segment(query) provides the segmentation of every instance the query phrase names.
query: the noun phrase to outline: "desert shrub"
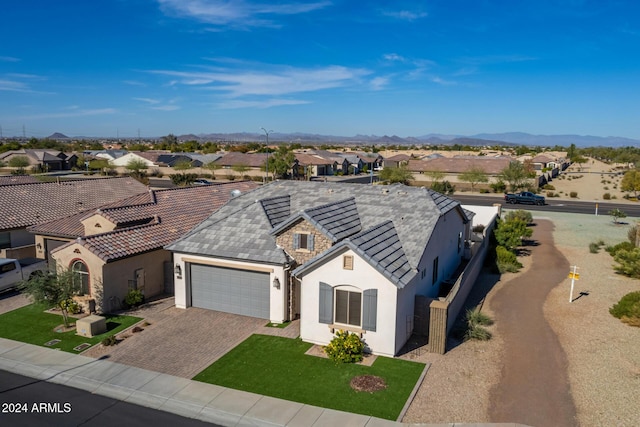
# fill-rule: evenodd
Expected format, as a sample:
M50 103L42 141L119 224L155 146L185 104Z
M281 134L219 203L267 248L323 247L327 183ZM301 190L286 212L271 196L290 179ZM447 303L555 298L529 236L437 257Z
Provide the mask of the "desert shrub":
M608 186L604 186L603 189L605 190L609 190L609 187Z
M630 227L627 233L627 238L630 243L635 247L636 243L636 239L638 231L638 225L635 225Z
M127 293L124 300L125 304L130 307L135 307L141 305L144 300L144 296L140 290L134 289L130 289Z
M467 327L464 336L464 340L480 340L485 341L490 339L492 335L484 326L487 326L493 324L493 320L488 316L476 309L477 310L467 310L465 318Z
M578 193L574 191L570 192L570 197L572 198L576 198L578 197Z
M491 189L492 189L494 193L504 193L507 187L505 182L501 180L498 180L498 181L489 185Z
M234 181L236 178L237 177L233 174L227 174L226 177L226 179L230 181Z
M503 246L496 246L496 263L499 273L512 272L517 272L521 267L522 269L522 264L518 261L515 253L509 250Z
M556 189L555 186L554 186L550 184L545 184L542 188L545 190L554 190Z
M157 168L154 168L150 169L149 175L153 177L161 178L163 177L163 173Z
M365 346L364 343L357 334L346 331L339 330L329 344L324 347L324 351L330 359L337 363L354 363L362 360Z
M613 316L633 326L640 326L640 290L635 292L632 292L623 296L619 302L611 307L609 311Z
M634 249L635 245L629 241L630 242L622 242L617 244L613 246L608 246L604 249L612 256L615 256L619 251L624 250L629 251Z
M589 245L589 249L590 253L597 253L599 252L600 246L596 243L590 243Z
M608 192L603 194L603 199L606 200L610 200L611 198L611 194Z
M546 195L548 198L557 197L557 194L552 191L547 191Z
M71 314L78 314L82 312L82 308L76 301L71 298L60 303L61 308L66 309L67 312Z
M519 220L523 221L527 224L531 224L533 221L531 212L521 209L517 210L508 212L505 217L505 221L508 222L514 220Z
M116 345L118 341L117 340L115 336L116 335L111 335L111 336L104 338L101 342L103 346L111 346Z
M431 189L439 193L446 195L453 195L455 191L455 186L453 186L450 182L445 180L446 181L437 182L433 182L431 186Z
M640 278L640 248L634 248L630 250L626 250L622 249L617 251L614 256L614 261L619 264L613 267L616 272L632 278ZM623 243L630 245L627 241Z
M478 191L482 194L485 194L490 193L489 189L483 188L482 188Z

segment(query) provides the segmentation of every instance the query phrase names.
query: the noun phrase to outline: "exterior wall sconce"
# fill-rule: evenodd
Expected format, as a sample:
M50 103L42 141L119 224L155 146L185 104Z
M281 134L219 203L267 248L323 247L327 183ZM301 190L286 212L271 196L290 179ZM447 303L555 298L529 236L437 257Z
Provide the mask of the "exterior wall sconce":
M42 245L41 243L37 243L36 247L39 251L42 250Z
M182 277L182 269L180 265L181 264L176 264L174 270L174 272L178 279L181 279Z
M281 289L279 288L281 287L279 279L276 277L275 279L274 277L273 283L273 287L277 289Z

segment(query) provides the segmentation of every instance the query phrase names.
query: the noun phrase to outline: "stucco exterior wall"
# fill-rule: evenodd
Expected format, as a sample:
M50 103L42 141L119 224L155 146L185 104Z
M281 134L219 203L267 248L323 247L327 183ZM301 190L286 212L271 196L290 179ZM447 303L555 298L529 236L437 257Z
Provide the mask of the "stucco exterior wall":
M163 249L154 251L108 263L103 265L103 282L105 307L105 311L113 311L112 305L117 305L117 299L122 303L130 287L136 287L143 292L146 299L164 293L164 272L163 263L171 261L171 253ZM137 269L143 276L144 285L140 283L134 284Z
M177 253L173 253L173 262L174 270L176 265L180 266L182 274L179 278L174 271L175 303L176 307L181 308L186 308L191 306L190 283L187 282L187 263L210 265L249 270L257 269L261 271L269 271L269 283L272 284L277 277L280 284L280 290L270 285L270 321L274 323L281 323L287 320L288 315L287 310L288 282L285 278L285 270L284 266L262 264L232 260L212 258L189 254Z
M465 226L459 214L456 210L451 210L438 221L434 229L430 240L419 264L420 275L419 275L416 293L425 296L432 298L437 297L441 282L451 276L459 265L464 254L464 246ZM435 284L433 282L433 260L438 256L438 269L437 280ZM459 245L458 237L461 232L463 237Z
M298 265L302 265L317 255L325 251L331 247L333 243L330 239L318 231L319 230L305 220L302 220L286 230L276 237L276 244L285 250L289 255L295 259ZM314 249L310 251L306 249L294 249L293 244L293 235L297 233L302 234L312 234L314 237Z
M344 285L363 291L367 289L378 289L376 331L362 331L364 340L374 354L393 356L397 353L396 311L412 311L412 307L397 307L397 288L364 260L349 249L301 277L301 298L300 336L305 341L322 345L328 344L334 336L329 325L319 322L319 283L324 282L333 287ZM350 255L354 257L353 270L347 270L343 268L343 255ZM341 329L340 325L334 323L333 327ZM342 329L350 329L345 324Z
M82 223L84 227L84 232L86 236L103 233L114 230L117 226L102 216L97 214L90 217L83 220Z

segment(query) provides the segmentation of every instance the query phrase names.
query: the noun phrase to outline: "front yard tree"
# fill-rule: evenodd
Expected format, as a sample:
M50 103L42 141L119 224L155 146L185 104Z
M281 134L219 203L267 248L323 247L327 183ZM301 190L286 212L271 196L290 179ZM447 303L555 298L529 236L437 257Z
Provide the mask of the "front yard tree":
M413 178L411 172L404 166L400 166L398 167L385 167L380 173L380 179L391 184L394 183L401 183L407 185Z
M475 166L465 172L464 172L458 177L461 181L468 182L471 186L472 191L476 190L475 189L475 185L479 183L484 183L488 182L487 173L480 167Z
M181 172L178 174L172 175L171 179L174 184L184 187L193 183L198 176L195 174L189 174L185 172L193 167L189 160L185 158L178 161L174 164L173 169Z
M139 181L145 184L148 183L148 179L146 175L147 164L143 160L139 159L132 159L125 165L126 169L130 171L130 175Z
M204 168L208 169L210 171L212 180L213 179L215 179L215 171L219 169L220 167L220 165L214 161L207 163L204 166Z
M292 150L287 145L281 145L275 152L270 154L268 158L268 170L275 180L276 176L283 177L287 175L292 168L295 161L295 156Z
M76 273L69 269L59 270L56 274L34 274L30 279L23 282L19 285L19 289L30 297L33 303L44 304L51 308L55 307L61 309L65 327L69 326L67 305L74 295L78 295L80 291L79 281Z
M516 161L512 161L507 167L500 172L499 177L501 180L506 182L509 184L511 191L516 191L519 189L526 188L529 183L529 179L531 178L531 175L526 169L522 162Z
M515 252L517 248L522 245L522 239L527 238L532 236L533 230L527 226L527 222L520 218L512 218L508 220L500 222L494 233L497 243L510 251Z
M640 189L640 171L634 169L626 172L623 177L621 183L621 190L627 192L633 192L636 198Z

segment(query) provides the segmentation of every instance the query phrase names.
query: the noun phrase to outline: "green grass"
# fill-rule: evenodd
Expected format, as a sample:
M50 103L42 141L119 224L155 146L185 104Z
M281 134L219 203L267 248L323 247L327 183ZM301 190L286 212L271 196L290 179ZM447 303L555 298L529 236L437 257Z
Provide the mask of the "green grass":
M75 330L61 333L55 332L54 328L63 324L63 316L45 312L46 306L36 304L32 304L0 315L0 337L13 340L41 346L48 341L58 339L62 341L48 348L51 348L73 353L79 353L72 349L83 343L94 345L101 342L105 337L116 334L143 319L130 316L116 316L104 315L107 319L107 332L91 338L77 336ZM70 318L70 323L74 323L76 319Z
M312 346L300 340L262 335L253 335L193 378L195 380L311 405L367 415L392 420L396 420L421 374L425 364L383 357L378 357L371 367L353 364L336 364L328 359L303 354ZM386 389L375 393L357 392L351 389L349 382L355 376L367 374L383 377L387 385Z

